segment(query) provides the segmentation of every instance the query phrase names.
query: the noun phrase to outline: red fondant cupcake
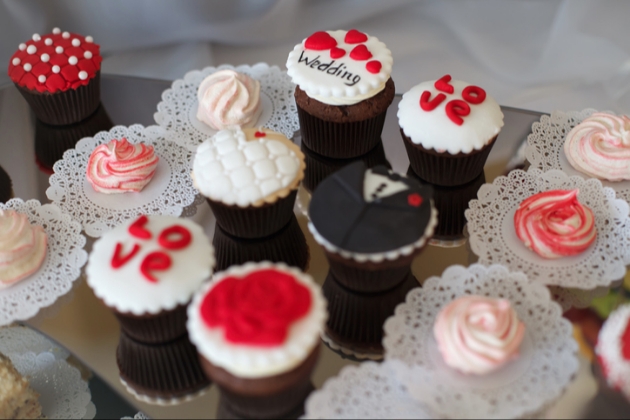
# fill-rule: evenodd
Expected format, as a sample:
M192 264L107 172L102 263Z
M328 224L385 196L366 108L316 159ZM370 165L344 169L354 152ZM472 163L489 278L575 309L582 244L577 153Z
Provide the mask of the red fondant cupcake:
M42 35L34 34L31 40L19 45L19 49L12 56L9 63L8 72L11 79L32 108L37 118L45 123L55 125L66 125L81 121L95 112L100 102L100 66L102 59L99 45L94 43L92 37L62 31L58 28L54 28L51 34Z

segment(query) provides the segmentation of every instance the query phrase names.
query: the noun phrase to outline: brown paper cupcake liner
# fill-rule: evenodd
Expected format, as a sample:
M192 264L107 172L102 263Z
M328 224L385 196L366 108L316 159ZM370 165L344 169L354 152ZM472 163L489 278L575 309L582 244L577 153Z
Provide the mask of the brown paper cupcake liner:
M54 125L66 125L75 123L84 120L95 112L100 102L100 70L87 84L76 89L69 89L65 91L53 93L43 92L42 93L15 85L26 100L33 111L37 119L47 124Z
M307 270L310 256L306 239L300 227L296 217L292 215L287 225L278 232L268 237L259 239L242 239L229 235L218 226L215 230L213 241L215 252L216 264L215 271L223 271L233 265L239 265L249 262L269 261L274 262L283 262L290 266L297 267L303 271Z
M7 172L0 166L0 203L4 203L13 198L12 182Z
M247 239L267 237L279 231L288 224L293 212L297 191L297 189L292 191L284 198L279 198L275 203L266 203L258 207L250 206L243 208L236 205L227 205L217 201L207 199L216 219L217 223L224 231L233 236Z
M109 131L114 125L104 107L101 105L97 108L96 112L83 121L74 124L63 126L56 126L45 124L36 119L35 134L35 147L36 159L43 167L52 169L55 162L62 159L64 152L75 147L77 142L84 137L92 137L100 131Z
M148 344L157 344L166 343L180 338L187 335L186 323L187 319L187 304L185 305L180 305L173 309L168 311L163 311L155 315L151 314L137 316L129 313L124 313L113 310L120 324L122 331L130 338L138 342Z
M349 159L333 159L318 155L307 147L303 142L300 149L304 152L306 166L303 186L310 192L314 191L318 184L324 179L334 172L349 164L358 160L362 160L368 169L378 165L383 165L391 169L391 165L386 158L382 141L379 140L375 147L364 155Z
M454 186L466 184L472 181L481 174L488 157L496 140L496 137L489 142L486 146L479 150L475 150L470 153L459 153L454 155L447 152L441 153L432 150L426 149L419 145L413 143L409 137L407 137L401 129L401 132L410 162L411 167L419 178L429 183L441 186Z
M380 141L386 115L386 111L371 118L361 121L340 123L325 121L308 113L297 105L302 141L308 148L318 154L331 158L353 158L367 153L375 147Z
M378 354L383 352L382 340L383 336L383 325L387 319L394 314L396 306L404 302L408 292L421 285L410 272L405 280L396 287L386 292L369 294L356 293L343 287L330 272L321 288L327 300L329 316L326 326L326 333L333 342L346 349L359 353Z
M193 394L209 386L210 382L204 374L199 362L196 349L189 340L187 335L175 341L161 345L150 345L139 343L129 337L122 331L116 353L116 357L121 377L130 387L140 395L152 398L160 398L164 399L177 398Z

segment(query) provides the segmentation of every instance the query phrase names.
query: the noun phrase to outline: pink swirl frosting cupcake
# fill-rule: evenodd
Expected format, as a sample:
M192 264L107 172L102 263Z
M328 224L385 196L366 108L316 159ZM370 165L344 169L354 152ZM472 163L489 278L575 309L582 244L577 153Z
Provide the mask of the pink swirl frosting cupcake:
M262 107L260 101L260 83L247 75L228 69L218 71L206 77L201 83L197 93L199 105L197 112L198 119L216 130L222 130L239 126L243 128L253 127L262 113Z
M149 183L155 173L159 158L154 152L154 147L143 144L131 144L124 138L120 140L115 139L106 144L99 145L92 153L87 164L87 179L96 191L107 194L130 192L139 192Z
M585 251L596 240L596 230L593 212L587 207L582 205L577 198L579 190L552 190L533 195L521 203L514 216L516 234L525 245L542 257L548 259L554 259L579 254Z
M447 365L464 373L482 375L493 371L519 355L519 348L524 336L525 326L518 318L509 301L479 296L464 296L453 301L441 310L437 317L434 327L434 335L437 341L440 352Z
M564 145L565 154L570 164L577 170L595 178L612 181L630 180L630 119L626 116L617 116L605 113L594 113L572 129L567 135Z
M10 210L0 210L0 289L6 288L36 272L42 264L46 255L47 236L42 227L30 224L26 215Z

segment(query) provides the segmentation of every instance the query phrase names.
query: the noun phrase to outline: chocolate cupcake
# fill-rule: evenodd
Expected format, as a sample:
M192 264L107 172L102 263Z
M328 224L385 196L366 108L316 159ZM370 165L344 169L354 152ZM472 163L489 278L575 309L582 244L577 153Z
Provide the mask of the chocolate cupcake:
M236 129L230 130L222 130L199 146L194 159L192 176L195 187L206 197L218 224L228 234L241 238L262 238L276 233L288 224L291 218L299 185L304 176L304 156L297 146L281 134L264 128L254 129Z
M0 203L4 203L13 198L13 192L12 183L11 179L6 171L0 165Z
M64 125L76 123L86 118L95 112L100 102L100 66L102 59L99 45L94 43L92 37L66 32L61 32L59 28L54 28L51 34L42 35L34 34L31 40L19 45L19 49L11 57L8 69L9 76L29 104L38 119L47 124L56 125Z
M188 310L188 329L190 338L197 348L204 371L220 387L224 404L228 405L231 411L242 417L263 418L280 418L300 410L306 397L312 389L310 377L319 355L319 336L327 317L325 300L319 288L308 275L282 264L263 262L235 266L214 276L213 281L205 285L196 295Z
M437 212L433 204L431 187L421 185L416 180L393 172L380 165L367 170L363 162L355 162L334 173L319 184L312 196L309 209L310 220L309 227L317 242L324 247L326 255L335 278L350 290L366 293L380 292L393 288L404 280L409 275L411 263L433 234L437 221Z
M353 29L349 31L341 30L316 32L297 45L289 55L286 65L288 74L296 85L295 96L303 143L311 150L320 155L333 158L350 158L365 154L374 148L380 140L387 109L392 102L395 94L395 85L390 76L393 62L391 53L384 44L376 38Z
M167 216L142 216L123 224L108 232L95 242L86 270L87 281L97 297L113 310L121 325L123 332L133 340L143 343L164 343L186 336L186 308L195 291L211 276L215 261L211 244L200 226L188 220Z
M420 83L405 93L398 107L398 118L402 136L413 171L422 179L430 183L443 186L452 186L466 184L480 175L489 154L503 125L503 114L497 102L481 88L459 80L452 80L449 74L437 80Z

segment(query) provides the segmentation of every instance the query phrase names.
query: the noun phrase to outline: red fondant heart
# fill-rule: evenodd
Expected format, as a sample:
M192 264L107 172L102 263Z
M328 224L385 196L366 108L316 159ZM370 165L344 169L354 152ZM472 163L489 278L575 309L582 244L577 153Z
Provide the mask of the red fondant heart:
M382 65L380 61L376 60L373 60L366 63L366 70L370 72L371 73L375 74L379 73L382 67Z
M340 58L344 56L346 53L347 52L343 49L336 47L335 47L331 49L330 53L330 57L334 59Z
M446 95L442 93L438 94L432 99L430 98L432 93L428 91L424 91L421 96L420 101L419 101L421 109L428 112L433 110L441 103L446 99Z
M414 207L419 207L422 203L423 202L423 198L417 193L413 193L408 195L408 204Z
M448 83L452 80L450 75L444 75L444 76L436 81L434 85L436 89L446 93L451 94L454 92L454 87Z
M140 239L150 239L152 236L151 232L144 227L148 222L148 218L146 215L142 215L130 225L127 231L133 236Z
M356 44L364 42L366 42L368 38L367 35L355 29L350 29L347 33L344 39L345 42L349 44Z
M254 136L257 138L266 137L266 133L265 132L257 131L254 134Z
M360 61L367 60L371 58L372 56L371 52L369 51L365 45L361 44L353 48L351 52L350 53L350 57L355 60Z
M337 45L337 41L330 35L324 31L318 31L313 34L306 39L304 46L306 49L313 50L325 50L333 48Z
M115 249L114 255L112 256L111 263L112 268L117 269L123 266L135 256L140 250L140 245L135 244L131 251L126 255L122 255L122 247L123 247L122 243L118 242Z
M464 121L462 117L470 114L470 107L465 101L456 99L447 103L445 107L445 111L450 120L456 124L461 126Z

